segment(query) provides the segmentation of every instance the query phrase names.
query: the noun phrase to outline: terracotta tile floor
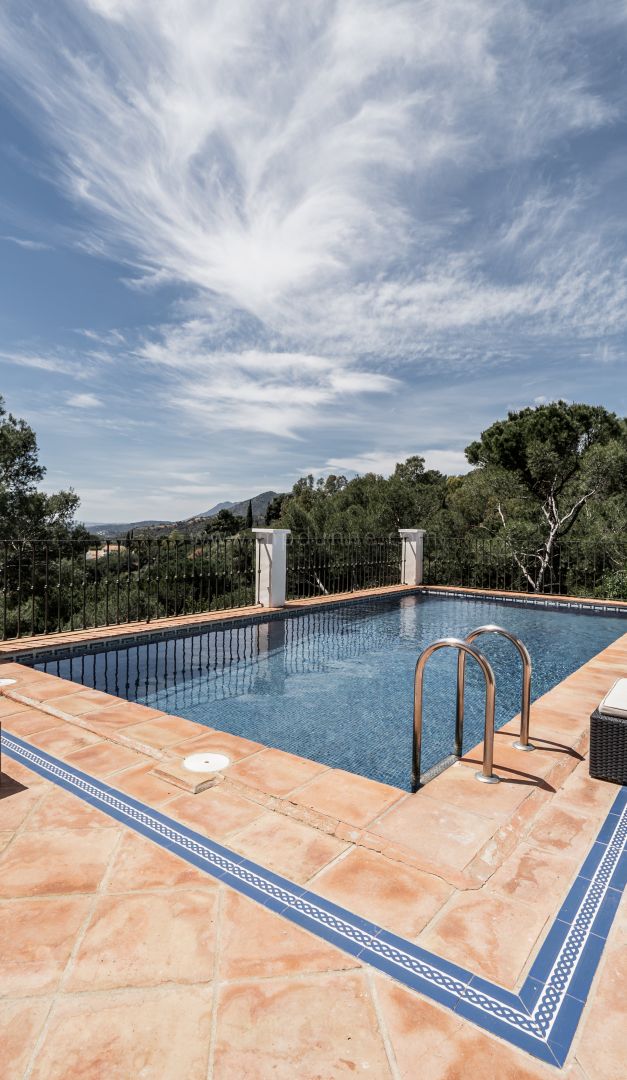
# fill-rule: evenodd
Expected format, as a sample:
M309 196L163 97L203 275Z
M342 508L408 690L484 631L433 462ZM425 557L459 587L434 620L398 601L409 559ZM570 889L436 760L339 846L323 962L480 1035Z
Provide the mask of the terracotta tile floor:
M537 1080L557 1073L362 964L358 960L221 884L5 756L0 817L9 841L0 857L0 954L4 959L0 996L0 1077L63 1080L213 1078L324 1080L366 1074L381 1080L461 1080L468 1076ZM318 833L319 850L313 856L299 832L307 826L282 818L287 831L274 850L285 852L295 842L294 863L275 857L283 873L297 869L314 890L510 984L519 973L545 920L572 877L569 856L551 854L527 840L481 890L461 891L433 876ZM568 1063L561 1074L569 1080L624 1080L624 981L627 974L627 917L622 904ZM603 784L601 797L583 770L564 787L565 796L604 804L616 789ZM270 847L262 853L255 842L250 849L261 862L272 863ZM235 833L235 839L248 836L255 823ZM194 798L178 794L170 805ZM551 886L551 865L560 887ZM337 846L350 852L337 858Z
M557 1073L188 865L4 755L0 807L0 1077L48 1080L179 1080L191 1078L323 1080L365 1074L379 1080L464 1080L468 1076L547 1079ZM533 706L531 731L540 749L527 756L510 749L516 720L496 739L495 769L502 783L486 790L472 778L481 747L413 796L215 731L189 736L189 723L107 697L79 712L74 703L85 690L10 662L2 673L16 679L17 700L0 696L3 728L320 894L505 986L518 986L615 796L615 786L590 780L585 757L590 707L627 667L627 635ZM623 900L564 1070L564 1080L624 1080L624 984L627 973L627 916ZM156 775L154 751L162 754L159 768L193 750L222 747L234 761L221 782L194 796ZM130 728L142 729L146 739L128 737Z

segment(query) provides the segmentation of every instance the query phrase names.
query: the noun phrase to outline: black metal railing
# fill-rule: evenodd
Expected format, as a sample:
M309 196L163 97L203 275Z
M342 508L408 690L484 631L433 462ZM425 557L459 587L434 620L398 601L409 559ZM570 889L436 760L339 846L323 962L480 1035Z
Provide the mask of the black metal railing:
M350 537L346 536L312 537L289 536L287 547L287 599L301 599L399 584L401 571L401 537Z
M627 540L616 538L604 538L592 541L565 540L557 543L543 570L541 550L514 544L502 538L473 536L455 537L427 534L424 547L424 583L543 594L582 596L603 599L627 599Z
M3 541L0 550L2 581L2 639L92 628L235 608L253 604L255 597L255 554L253 537L211 538L198 539L139 539L93 542L73 541Z

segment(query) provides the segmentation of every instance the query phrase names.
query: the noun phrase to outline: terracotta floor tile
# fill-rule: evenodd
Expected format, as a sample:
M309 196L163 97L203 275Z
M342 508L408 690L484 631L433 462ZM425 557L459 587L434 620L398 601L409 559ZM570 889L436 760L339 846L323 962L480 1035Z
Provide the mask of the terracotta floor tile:
M553 739L572 745L589 723L589 711L585 711L579 715L572 709L544 706L537 702L532 708L530 724L530 735L532 743L538 738Z
M4 850L7 845L12 839L14 835L14 830L4 831L0 831L0 852Z
M340 770L327 770L310 781L299 791L294 794L292 801L359 828L363 828L406 794L397 788Z
M220 955L217 978L224 980L255 978L265 978L295 973L302 974L309 972L342 970L361 966L357 960L228 887L223 887L223 902L220 938Z
M76 768L80 769L96 777L104 777L136 764L146 764L146 759L130 748L103 741L97 744L83 748L66 755L65 760Z
M318 774L326 770L326 766L274 749L269 748L232 766L228 772L230 778L277 796L284 796L294 789L301 786Z
M180 743L174 744L170 749L184 756L205 750L215 753L221 753L226 755L234 762L238 761L253 754L265 749L264 745L231 734L227 732L216 731L209 729L192 739L188 739Z
M99 729L114 731L118 729L128 727L160 717L165 715L158 710L152 709L131 702L121 701L119 703L102 709L95 709L89 712L89 720L91 724L97 724Z
M6 716L25 711L28 707L12 700L4 695L0 694L0 717L3 723ZM3 674L2 677L6 677Z
M257 820L235 835L229 844L250 859L297 882L304 882L347 848L346 844L331 836L293 819L271 812L266 812Z
M529 788L537 786L555 767L565 757L578 759L578 755L560 746L550 747L546 744L529 753L518 751L513 747L510 734L501 731L496 733L494 745L494 769L497 774L505 776L510 782L515 780ZM461 761L478 769L482 768L483 748L482 743L479 749L475 748L464 755ZM484 787L483 792L486 803L492 791ZM496 784L493 790L496 795Z
M136 765L108 777L107 782L110 786L128 794L138 800L153 806L158 807L180 793L180 789L173 786L153 775L152 771L157 762L149 760L146 764Z
M374 974L373 979L377 1001L384 1028L389 1038L400 1077L404 1080L416 1080L428 1075L429 1062L442 1046L454 1045L462 1026L460 1019L451 1011L438 1006L382 975ZM482 1071L479 1075L486 1080L494 1080ZM450 1080L458 1080L456 1073L451 1073ZM459 1080L463 1080L460 1072Z
M67 963L77 934L87 913L91 898L83 896L13 900L0 903L0 955L2 959L2 978L0 982L0 997L22 997L47 994L55 990Z
M0 857L0 897L12 897L95 892L102 878L117 840L116 829L75 829L48 829L35 832L23 832L15 837L11 845Z
M165 850L149 840L125 829L120 844L117 849L107 877L106 891L114 893L140 891L161 888L172 888L187 885L194 885L209 888L218 886L211 877L170 852Z
M375 976L376 992L383 1021L389 1036L400 1080L469 1080L473 1077L490 1080L546 1080L564 1075L551 1068L535 1062L525 1054L465 1023L461 1023L455 1016L381 976Z
M116 826L115 819L94 807L79 797L62 789L51 786L44 798L28 821L26 827L26 831L54 828L104 828L109 829Z
M546 909L483 890L461 893L454 897L443 912L418 939L421 945L505 987L513 988L530 955L539 944L538 939L545 929Z
M51 1005L46 999L17 1000L0 1003L0 1076L17 1080L24 1073Z
M548 852L524 842L518 845L512 854L508 857L491 878L489 884L490 892L495 891L502 895L531 904L537 909L544 908L547 919L558 910L574 878L579 871L580 861L568 853Z
M552 800L540 813L528 835L527 839L537 847L550 851L567 853L574 859L582 862L598 830L598 820L583 813L578 813L567 805L561 807L557 800Z
M166 806L168 815L185 824L206 836L218 840L222 840L265 815L266 811L262 806L227 788L222 783L196 795L185 794L180 795Z
M7 831L17 829L27 818L44 796L44 790L42 785L37 785L31 788L25 787L16 781L12 782L4 778L0 789L0 820L3 830Z
M142 723L133 725L125 730L125 735L136 740L140 743L157 748L165 747L181 741L188 737L192 737L198 730L198 725L188 720L175 716L168 715Z
M54 702L55 707L66 713L73 715L80 715L92 712L97 709L105 709L118 703L118 699L101 691L83 688L80 692L56 698Z
M324 870L311 883L312 890L340 905L402 936L414 939L453 893L453 888L440 879L413 868L388 859L379 853L362 848L356 848L345 857Z
M31 699L43 702L48 701L52 702L57 698L79 692L83 690L83 686L64 679L49 675L45 672L45 678L39 678L24 682L20 681L16 689L25 696Z
M33 708L29 708L7 717L2 717L3 728L19 737L25 738L35 733L58 727L60 722L58 718Z
M518 776L512 773L506 774L498 785L486 786L475 779L475 769L481 766L470 766L460 762L453 765L431 781L425 789L424 794L455 806L469 809L497 821L507 820L526 797L537 787L537 782L524 775Z
M360 973L335 973L331 975L310 976L299 979L275 979L223 987L219 994L213 1080L269 1080L338 1080L342 1077L367 1075L377 1080L388 1080L391 1075L375 1012L364 976Z
M493 834L497 826L496 822L461 807L455 807L429 797L426 791L408 797L369 827L371 832L408 847L422 858L426 864L446 865L459 870L463 869Z
M160 985L173 982L186 984L208 982L213 978L215 926L216 890L212 887L162 892L103 896L99 899L71 968L63 981L64 992Z
M44 750L54 756L61 756L88 745L92 745L100 741L99 736L87 730L82 729L68 723L59 722L59 726L36 733L29 736L28 742Z
M123 991L112 994L84 994L60 998L55 1004L46 1036L38 1053L31 1080L141 1080L206 1080L211 1026L211 990L203 987L186 988L178 987L143 992Z
M604 818L609 811L619 790L616 784L590 778L588 761L584 761L567 779L563 787L556 797L556 801L562 808L567 806L586 815L593 815L598 818Z

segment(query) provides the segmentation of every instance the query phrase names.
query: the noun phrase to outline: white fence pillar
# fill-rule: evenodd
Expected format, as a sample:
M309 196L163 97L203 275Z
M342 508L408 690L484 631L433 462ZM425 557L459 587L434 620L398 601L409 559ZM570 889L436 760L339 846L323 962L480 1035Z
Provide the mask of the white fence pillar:
M284 607L286 599L286 576L287 572L286 541L291 529L274 529L256 528L252 530L256 537L256 602L264 607Z
M425 530L419 529L398 529L402 541L401 564L401 585L420 585L423 580L423 554Z

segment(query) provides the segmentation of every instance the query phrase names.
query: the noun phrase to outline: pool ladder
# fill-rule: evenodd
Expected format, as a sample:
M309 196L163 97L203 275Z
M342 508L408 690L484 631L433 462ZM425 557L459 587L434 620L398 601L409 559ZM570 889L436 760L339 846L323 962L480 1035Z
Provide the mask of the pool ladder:
M476 779L484 783L498 783L499 779L493 772L493 761L496 683L493 669L486 658L473 643L480 636L487 633L501 635L514 644L522 660L521 726L520 739L512 743L515 748L522 751L531 751L535 748L529 741L529 728L532 666L529 652L522 641L504 628L493 624L486 624L471 631L465 639L450 637L437 640L422 651L416 664L414 684L414 716L412 762L412 791L416 792L420 784L420 773L423 715L423 683L425 666L432 654L443 648L455 648L458 652L455 735L455 758L462 757L463 737L466 657L471 656L477 661L484 675L486 691L484 733L484 748L482 770L475 773Z

